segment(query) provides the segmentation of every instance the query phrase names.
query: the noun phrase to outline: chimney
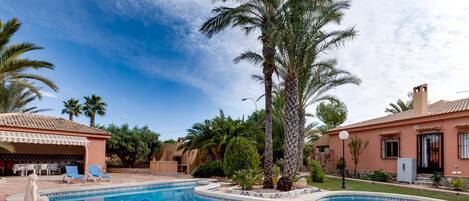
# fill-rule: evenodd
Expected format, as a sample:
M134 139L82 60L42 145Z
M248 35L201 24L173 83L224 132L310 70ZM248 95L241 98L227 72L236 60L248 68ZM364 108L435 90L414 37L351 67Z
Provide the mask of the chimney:
M422 84L422 85L414 87L413 90L413 107L414 117L416 117L421 116L426 114L428 110L428 99L427 101L428 91L427 84Z

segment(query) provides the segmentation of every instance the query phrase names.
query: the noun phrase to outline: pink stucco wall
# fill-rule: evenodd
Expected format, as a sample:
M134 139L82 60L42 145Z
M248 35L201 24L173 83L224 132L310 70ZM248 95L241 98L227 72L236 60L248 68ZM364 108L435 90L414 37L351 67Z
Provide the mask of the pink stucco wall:
M102 166L100 167L106 168L105 164L106 144L106 139L98 138L94 138L88 137L89 142L88 147L88 152L87 157L88 155L87 165L92 164L98 164Z
M397 159L381 159L381 140L382 136L380 134L392 131L399 131L400 145L400 157L417 158L417 135L421 133L416 128L423 128L438 127L443 137L443 160L444 174L447 176L461 176L469 178L469 159L458 159L458 136L459 130L455 127L462 124L469 125L469 111L420 118L378 125L362 127L347 129L351 136L357 136L365 140L369 140L369 144L367 148L360 157L360 161L358 165L358 170L372 171L382 169L388 172L396 172L397 164ZM330 148L336 153L336 162L342 153L342 142L338 137L338 131L328 132L330 136L329 143ZM346 159L347 169L352 169L354 165L348 152L347 144L350 139L346 141ZM462 175L451 175L454 170L462 171Z

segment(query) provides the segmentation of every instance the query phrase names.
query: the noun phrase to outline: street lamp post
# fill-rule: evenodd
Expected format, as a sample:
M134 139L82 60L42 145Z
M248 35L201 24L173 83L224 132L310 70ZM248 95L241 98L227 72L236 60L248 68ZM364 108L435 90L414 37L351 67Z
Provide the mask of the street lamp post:
M339 134L339 138L341 139L343 143L342 154L342 189L345 189L345 140L347 140L349 136L349 133L346 131L341 131Z
M252 100L255 106L255 111L257 111L257 101L252 98L244 98L242 99L241 100L241 101Z

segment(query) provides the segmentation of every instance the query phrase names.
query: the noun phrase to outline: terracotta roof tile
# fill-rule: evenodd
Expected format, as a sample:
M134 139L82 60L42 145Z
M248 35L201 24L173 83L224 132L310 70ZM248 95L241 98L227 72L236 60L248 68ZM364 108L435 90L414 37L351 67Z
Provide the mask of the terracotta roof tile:
M469 110L469 99L459 99L461 100L449 101L439 101L429 105L428 108L428 113L422 116L414 117L413 110L402 112L381 117L359 122L329 130L328 132L359 127L369 126L399 121L407 120L417 118L432 116L456 112Z
M99 129L86 126L82 124L67 120L62 118L47 116L30 114L18 113L5 113L0 115L0 126L11 127L27 128L34 129L39 129L70 132L81 133L97 134L104 135L110 135L110 133Z

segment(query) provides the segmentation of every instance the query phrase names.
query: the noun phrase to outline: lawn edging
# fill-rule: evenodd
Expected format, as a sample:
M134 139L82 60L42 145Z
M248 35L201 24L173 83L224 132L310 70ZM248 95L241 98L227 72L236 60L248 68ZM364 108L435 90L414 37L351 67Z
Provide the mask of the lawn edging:
M376 181L366 180L351 178L346 178L346 180L350 180L354 181L363 182L374 184L379 184L395 186L400 187L416 189L421 190L426 190L430 191L439 192L450 193L458 195L464 195L469 196L469 193L467 192L457 191L442 189L433 188L422 186L410 184L400 183L396 183L382 182ZM341 177L332 175L325 175L328 177L337 179L341 179Z

